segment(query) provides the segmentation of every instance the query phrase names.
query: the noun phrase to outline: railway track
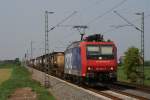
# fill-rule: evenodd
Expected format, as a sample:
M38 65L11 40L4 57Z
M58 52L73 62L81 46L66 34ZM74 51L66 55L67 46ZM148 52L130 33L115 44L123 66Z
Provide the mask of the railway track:
M116 84L109 84L108 87L99 87L101 86L90 87L84 84L75 84L73 81L61 79L59 77L59 80L62 80L70 84L71 84L76 87L83 88L83 89L91 92L95 94L94 95L96 94L96 96L101 95L99 96L103 96L107 98L106 100L110 99L111 100L150 100L150 93L147 93L147 95L148 96L142 94L146 93L147 92L145 92L141 90L136 90L136 89L134 90L134 88L129 88L128 86L122 85L123 86ZM133 91L140 91L140 93L142 93L141 95L135 94L130 92L124 91L130 89Z
M85 87L84 85L84 88L97 93L101 95L103 95L114 100L150 100L150 98L146 97L142 97L142 96L135 95L131 93L124 92L119 89L115 87L113 87L101 88L103 87L99 88L95 87L93 88Z
M150 100L150 92L147 91L148 89L145 90L144 88L140 88L139 90L139 88L135 86L131 86L127 84L128 85L117 83L113 83L115 84L109 84L108 87L109 89L118 93L119 93L129 96L142 100Z
M150 92L148 91L149 90L141 87L140 88L135 86L131 86L127 84L122 84L118 82L117 83L109 84L107 84L107 87L100 87L98 86L94 87L90 87L86 85L80 84L76 84L76 85L85 89L87 89L94 92L99 94L105 96L114 100L150 100ZM71 81L67 80L64 81L66 81L73 84L75 83Z
M143 91L147 93L150 93L150 87L148 86L140 86L142 85L133 84L125 82L115 82L117 83L113 83L116 85L125 87L130 88L134 88L132 89Z
M149 100L150 98L146 97L148 98L141 96L140 96L136 94L136 95L131 93L125 92L113 87L112 89L112 87L108 89L110 89L110 90L116 93L117 93L130 97L140 100ZM111 92L106 92L109 93Z
M63 81L67 81L67 82L82 88L95 93L99 95L101 95L106 97L109 99L106 99L106 100L110 99L108 100L149 100L141 97L139 97L128 95L123 93L110 90L108 88L104 87L89 87L88 85L80 84L76 84L69 80L65 80Z
M130 99L128 98L135 100L132 98L128 97L124 95L119 94L121 93L117 93L110 91L108 93L108 90L101 90L90 88L84 88L87 89L96 93L107 97L113 100L123 100L123 98L127 98ZM111 93L110 94L110 92L111 92Z
M76 85L78 86L91 91L96 93L107 97L114 100L150 100L150 99L149 97L150 95L150 94L147 93L147 95L149 95L149 96L142 96L144 95L141 95L146 93L142 91L140 92L143 93L139 96L138 94L130 93L122 91L123 90L129 89L124 87L128 87L129 86L122 87L118 85L113 84L109 84L108 87L100 87L98 86L94 87L90 87L86 85L80 84L81 85L77 84ZM70 83L74 84L72 81L66 80L64 80Z

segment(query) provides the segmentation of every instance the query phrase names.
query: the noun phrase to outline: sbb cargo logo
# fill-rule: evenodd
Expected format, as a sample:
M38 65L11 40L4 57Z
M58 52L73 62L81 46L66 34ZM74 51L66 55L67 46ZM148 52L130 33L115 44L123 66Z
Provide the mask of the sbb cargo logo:
M65 56L65 68L68 69L72 69L72 62L71 64L72 60L72 53L67 53Z

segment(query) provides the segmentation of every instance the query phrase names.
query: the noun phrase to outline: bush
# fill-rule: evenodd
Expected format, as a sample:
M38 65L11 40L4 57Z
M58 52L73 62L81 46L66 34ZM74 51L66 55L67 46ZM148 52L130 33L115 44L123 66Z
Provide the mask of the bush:
M127 79L132 80L130 81L135 82L139 76L138 72L137 71L137 67L140 66L140 54L138 48L132 47L128 49L126 53L125 51L124 65L124 69L126 69L124 71L127 76Z
M133 72L128 75L130 76L128 76L131 82L137 82L138 77L137 74L138 73Z

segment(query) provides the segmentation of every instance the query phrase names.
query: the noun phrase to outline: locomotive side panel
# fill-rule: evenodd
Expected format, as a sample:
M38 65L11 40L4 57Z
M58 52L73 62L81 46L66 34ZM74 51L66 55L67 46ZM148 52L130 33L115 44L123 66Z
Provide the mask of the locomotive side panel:
M69 74L79 76L81 76L81 66L82 68L81 63L81 52L79 47L73 47L75 48L71 48L67 50L66 49L65 56L65 65L64 72L65 74Z

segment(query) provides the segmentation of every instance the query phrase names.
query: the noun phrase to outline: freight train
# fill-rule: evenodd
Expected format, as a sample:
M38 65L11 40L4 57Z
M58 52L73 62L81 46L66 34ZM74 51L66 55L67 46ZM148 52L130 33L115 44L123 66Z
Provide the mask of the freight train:
M117 69L117 49L114 43L115 42L109 41L111 40L106 41L104 40L102 35L98 34L96 34L87 37L80 41L76 41L72 43L68 46L64 52L53 52L49 54L45 55L43 55L34 59L32 59L28 62L28 66L33 67L37 69L58 77L68 79L79 82L88 82L86 83L95 82L113 82L117 80L117 73L116 75ZM48 62L49 66L47 70L45 70L46 68L45 66L46 62L46 58L48 58Z

